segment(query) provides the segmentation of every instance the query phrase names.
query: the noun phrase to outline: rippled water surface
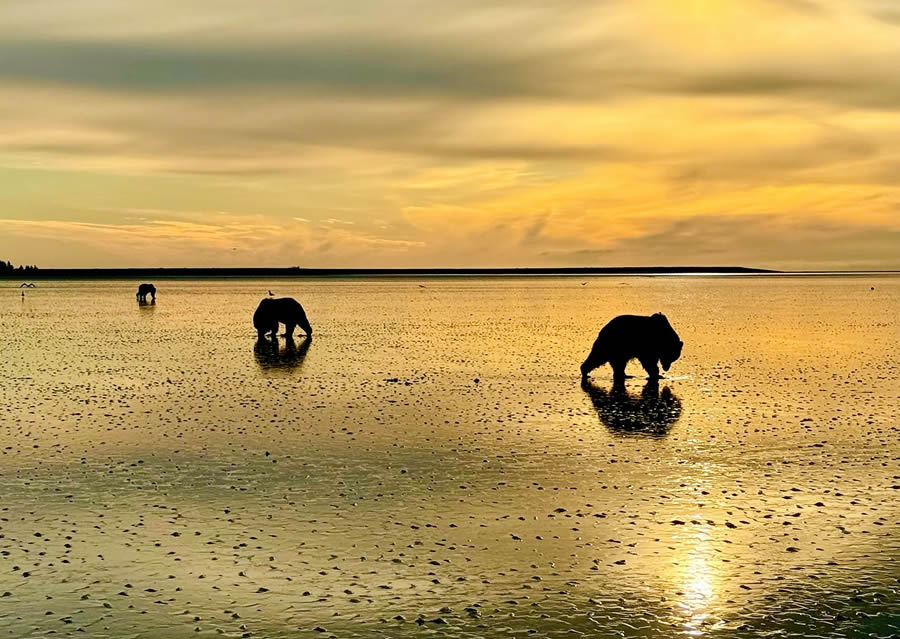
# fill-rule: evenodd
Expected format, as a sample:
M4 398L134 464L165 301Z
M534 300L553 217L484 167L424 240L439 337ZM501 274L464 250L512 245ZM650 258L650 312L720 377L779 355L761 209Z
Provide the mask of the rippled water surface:
M22 298L16 281L0 285L0 636L179 637L399 637L438 634L454 637L552 636L643 637L891 637L900 634L900 277L515 279L157 281L157 304L137 306L134 282L40 282ZM601 325L616 314L665 312L685 343L684 354L656 388L633 361L625 387L613 387L608 366L581 385L578 369ZM316 333L312 340L257 344L250 316L267 289L303 302Z

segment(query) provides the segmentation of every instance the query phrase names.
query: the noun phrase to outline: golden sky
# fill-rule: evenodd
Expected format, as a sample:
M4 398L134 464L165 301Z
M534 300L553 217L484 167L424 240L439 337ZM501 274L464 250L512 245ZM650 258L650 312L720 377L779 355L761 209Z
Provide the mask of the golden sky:
M0 27L0 258L43 266L273 266L348 267L734 265L795 269L899 269L900 261L900 5L894 0L396 0L191 0L33 0L4 3Z

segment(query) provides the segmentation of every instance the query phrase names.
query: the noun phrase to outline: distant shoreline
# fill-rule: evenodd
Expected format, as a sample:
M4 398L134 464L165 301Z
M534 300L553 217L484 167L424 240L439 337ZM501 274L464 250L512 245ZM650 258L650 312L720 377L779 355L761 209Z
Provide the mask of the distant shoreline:
M587 267L553 268L549 267L519 268L376 268L369 269L355 268L302 268L298 267L280 268L261 267L257 268L71 268L63 269L49 268L26 272L12 272L0 274L3 279L126 279L178 277L225 278L292 277L296 278L313 277L407 277L500 276L584 276L663 275L703 274L714 275L774 274L780 271L741 267Z
M744 267L708 267L687 266L683 267L634 267L498 268L358 269L345 268L337 269L302 268L103 268L41 269L34 271L0 273L0 279L18 281L75 279L109 279L150 280L158 278L368 278L461 277L515 277L554 276L558 277L615 276L670 276L693 275L721 276L762 275L793 276L851 276L900 274L900 271L784 271Z

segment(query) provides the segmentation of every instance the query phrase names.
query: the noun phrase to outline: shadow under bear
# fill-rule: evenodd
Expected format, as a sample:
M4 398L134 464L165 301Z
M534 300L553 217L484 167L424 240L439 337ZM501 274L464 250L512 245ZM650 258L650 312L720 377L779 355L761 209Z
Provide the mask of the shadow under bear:
M299 344L292 338L285 338L283 346L276 337L260 337L254 345L254 355L258 365L265 370L293 370L299 368L302 364L312 343L312 338L307 336L301 339Z
M682 415L682 405L679 399L667 385L661 391L657 379L649 379L639 394L631 394L625 386L624 379L617 378L610 389L596 385L587 378L582 378L581 388L587 393L600 420L614 435L621 436L653 437L660 438L666 436Z

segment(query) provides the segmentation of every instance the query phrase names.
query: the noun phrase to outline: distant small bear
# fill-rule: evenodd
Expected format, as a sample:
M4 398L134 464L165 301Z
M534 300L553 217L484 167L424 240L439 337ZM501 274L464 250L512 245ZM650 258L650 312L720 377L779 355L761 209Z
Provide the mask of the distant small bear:
M292 337L294 329L298 325L307 335L312 336L312 330L304 310L298 301L291 298L264 298L260 302L253 316L253 324L261 340L266 333L276 336L279 322L285 324L285 336Z
M154 285L150 283L143 283L139 285L139 287L136 295L138 302L146 302L147 294L151 295L152 300L155 301L156 293L156 289Z
M632 359L637 358L652 380L659 377L658 361L662 364L663 370L668 371L672 363L680 357L683 344L667 319L661 312L650 316L622 315L614 318L600 331L589 355L581 366L582 377L586 377L594 369L609 362L616 379L624 378L626 365Z

